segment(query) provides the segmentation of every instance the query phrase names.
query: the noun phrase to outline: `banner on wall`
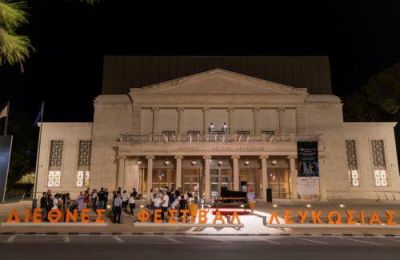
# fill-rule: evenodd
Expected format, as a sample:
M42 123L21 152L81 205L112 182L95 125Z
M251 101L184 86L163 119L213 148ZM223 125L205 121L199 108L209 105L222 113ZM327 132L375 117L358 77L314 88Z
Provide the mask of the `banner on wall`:
M318 152L318 142L297 142L298 166L298 176L297 180L298 188L298 195L302 198L311 198L319 196L320 188L319 175Z
M10 161L11 156L12 136L0 136L0 197L1 201L4 201L6 189L7 180Z
M319 177L318 153L318 142L298 142L297 144L298 166L298 177Z

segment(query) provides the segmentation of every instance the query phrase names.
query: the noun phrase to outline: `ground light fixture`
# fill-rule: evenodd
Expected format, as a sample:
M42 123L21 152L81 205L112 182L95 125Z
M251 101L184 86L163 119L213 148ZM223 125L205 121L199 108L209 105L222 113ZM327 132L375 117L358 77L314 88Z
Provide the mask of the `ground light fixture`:
M273 207L276 208L279 206L277 204L273 204Z
M344 204L340 204L339 206L340 208L344 208L346 206Z
M312 207L311 204L307 204L306 206L307 208L311 208Z

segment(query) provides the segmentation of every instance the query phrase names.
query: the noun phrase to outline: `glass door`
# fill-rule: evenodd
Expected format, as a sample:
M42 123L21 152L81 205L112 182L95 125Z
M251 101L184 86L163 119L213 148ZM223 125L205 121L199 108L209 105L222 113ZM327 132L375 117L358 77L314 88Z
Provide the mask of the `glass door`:
M273 198L282 199L290 199L291 195L290 190L290 180L289 169L283 168L269 168L268 171L268 187L272 189L272 196Z

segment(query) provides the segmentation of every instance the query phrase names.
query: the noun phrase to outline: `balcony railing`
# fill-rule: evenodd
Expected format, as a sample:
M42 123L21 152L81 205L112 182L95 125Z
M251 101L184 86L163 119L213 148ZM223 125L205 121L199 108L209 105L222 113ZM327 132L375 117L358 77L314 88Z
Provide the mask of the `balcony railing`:
M201 134L193 135L184 135L180 136L170 135L143 135L121 134L119 141L124 144L137 144L160 143L199 143L203 142L208 143L250 143L254 142L263 143L281 143L285 142L308 141L319 141L319 135L265 135L267 134L259 135L226 134L214 133L216 134L199 135Z

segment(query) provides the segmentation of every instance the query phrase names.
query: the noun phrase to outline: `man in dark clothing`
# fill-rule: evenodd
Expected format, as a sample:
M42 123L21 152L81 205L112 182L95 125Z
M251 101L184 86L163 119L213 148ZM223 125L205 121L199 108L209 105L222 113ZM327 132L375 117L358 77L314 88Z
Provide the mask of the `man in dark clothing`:
M98 197L98 208L103 209L104 209L105 199L106 201L105 194L103 187L101 187L101 188L97 195Z
M44 191L40 200L40 207L42 211L42 221L47 221L47 193L45 192Z
M136 188L133 188L133 190L132 194L136 200L137 197L137 193Z

